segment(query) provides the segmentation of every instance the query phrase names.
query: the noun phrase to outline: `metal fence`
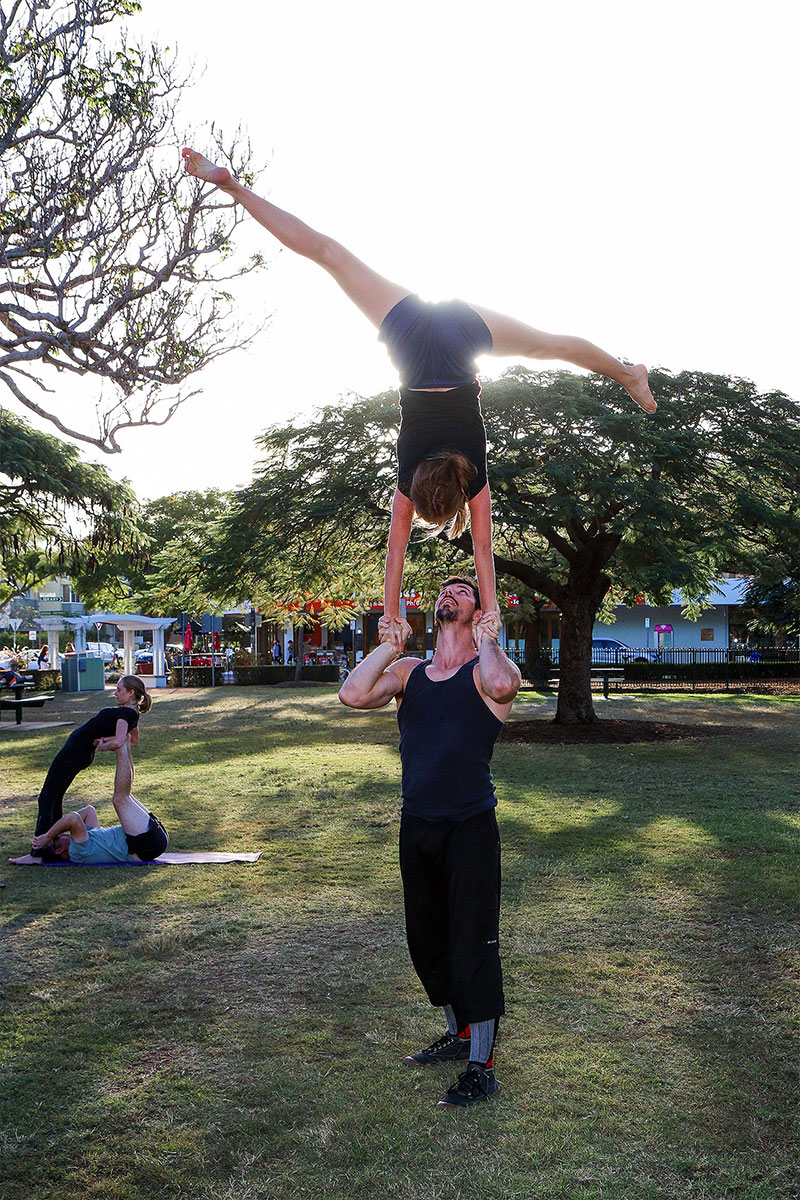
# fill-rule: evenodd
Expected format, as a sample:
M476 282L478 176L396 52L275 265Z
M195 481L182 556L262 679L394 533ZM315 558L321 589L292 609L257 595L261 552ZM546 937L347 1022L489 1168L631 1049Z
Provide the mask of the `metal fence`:
M781 647L748 648L681 648L658 650L651 648L593 649L592 666L597 673L604 667L623 668L624 677L610 681L611 688L621 690L760 691L800 695L800 649ZM525 678L535 686L545 687L558 670L559 650L541 651L532 660L519 651L510 655L519 664ZM593 686L602 687L600 676L593 681Z

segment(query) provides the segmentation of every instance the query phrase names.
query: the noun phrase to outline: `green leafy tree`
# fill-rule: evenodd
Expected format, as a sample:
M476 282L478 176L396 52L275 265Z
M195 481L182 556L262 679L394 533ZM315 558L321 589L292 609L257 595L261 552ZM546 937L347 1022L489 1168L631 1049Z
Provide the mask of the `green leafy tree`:
M108 453L119 452L118 434L128 427L164 424L189 395L180 386L210 361L243 343L231 320L232 304L225 282L260 264L259 258L235 266L230 238L242 215L220 193L184 177L178 151L181 143L173 126L174 107L185 81L158 47L135 47L113 26L140 10L134 0L67 0L62 4L17 0L0 6L0 378L8 400L37 415L65 434ZM250 180L248 149L236 140L226 146L217 135L215 151L242 179ZM74 381L69 404L87 406L92 416L78 422L68 416L64 386L51 387L57 373Z
M782 393L759 394L749 381L692 372L654 372L650 380L660 408L653 418L638 414L618 389L599 378L515 369L485 386L482 398L490 447L489 460L495 522L496 564L502 587L548 598L562 611L557 722L595 721L590 682L592 626L609 592L624 601L645 592L652 603L667 603L678 587L692 616L725 571L745 569L769 532L778 529L790 497L796 496L800 461L800 426L796 405ZM357 398L323 411L302 427L272 428L263 436L264 461L219 528L219 542L206 567L219 586L233 572L275 596L292 581L307 593L348 596L358 603L379 593L392 490L398 414L394 395L389 393L370 399ZM412 541L405 577L430 596L435 580L472 551L468 532L454 543L432 539Z
M209 589L205 565L213 544L217 524L231 509L231 495L218 489L208 489L204 491L183 491L159 498L142 506L142 525L147 541L147 553L136 572L129 577L129 586L137 604L142 611L155 615L172 615L181 612L218 612L223 600ZM245 593L235 599L247 598Z
M98 608L116 608L120 606L154 616L174 615L180 612L219 611L221 601L208 591L202 566L213 541L215 524L230 508L230 495L218 489L174 493L143 504L138 512L138 526L140 533L140 551L134 558L125 553L106 556L102 564L89 575L82 575L72 581L88 606Z
M0 410L0 603L44 583L58 573L86 581L122 560L135 565L142 548L136 500L128 486L114 481L103 467L82 462L76 448L53 436L35 430L11 413Z
M800 637L800 513L797 494L786 507L775 535L769 538L754 557L751 569L751 577L743 600L753 613L749 626L752 630L779 638Z
M652 604L669 603L674 588L682 592L686 614L695 617L725 570L745 570L768 532L778 527L783 506L796 489L800 462L800 424L796 405L781 392L761 396L749 381L693 372L654 372L650 380L660 408L652 419L633 414L614 388L601 379L512 371L491 390L487 409L494 464L493 485L498 513L498 568L548 596L562 611L558 721L594 721L590 687L591 629L609 590L626 603L645 592Z

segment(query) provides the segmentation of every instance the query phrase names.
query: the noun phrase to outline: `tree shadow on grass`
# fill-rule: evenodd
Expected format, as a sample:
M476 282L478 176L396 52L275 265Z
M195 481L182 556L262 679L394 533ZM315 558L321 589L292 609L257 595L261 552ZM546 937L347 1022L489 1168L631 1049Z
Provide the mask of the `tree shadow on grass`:
M35 962L35 986L27 997L17 996L13 1017L19 1052L10 1066L4 1124L13 1131L7 1174L10 1197L36 1186L38 1196L59 1185L65 1195L95 1190L111 1174L130 1198L155 1185L182 1196L228 1177L248 1137L275 1165L290 1162L306 1129L322 1121L344 1119L359 1107L375 1132L396 1117L396 1097L385 1090L386 1053L394 1065L398 1008L405 1008L412 983L401 931L400 906L363 913L320 897L305 914L284 906L268 914L217 919L209 912L194 913L191 923L147 910L147 887L157 890L158 880L150 876L145 886L127 886L124 941L112 946L113 914L105 916L81 962L75 950L86 933L87 912L69 937L52 936ZM359 1077L358 1093L328 1086L326 1079L345 1062ZM94 1129L103 1133L85 1144Z
M583 1054L606 1068L595 1095L577 1092L572 1106L586 1118L615 1103L621 1085L641 1091L642 1103L621 1138L633 1135L652 1148L646 1174L654 1187L664 1178L664 1156L658 1148L676 1138L676 1114L684 1114L685 1188L704 1157L729 1153L744 1161L748 1155L779 1195L792 1167L793 1114L798 1096L798 993L789 971L800 955L797 921L799 841L780 815L797 813L797 797L771 744L735 745L715 764L701 747L597 749L526 755L526 766L537 765L534 801L519 784L506 789L500 824L505 846L506 924L512 928L509 964L518 1003L530 1005L553 1044L577 1038ZM723 777L748 781L733 796Z
M51 1193L80 1195L116 1180L126 1200L147 1194L311 1196L397 1194L424 1162L426 1195L457 1196L452 1161L472 1163L463 1196L588 1195L623 1197L744 1194L757 1200L791 1195L792 1146L788 1113L797 1094L796 995L790 972L797 953L795 843L782 815L796 813L790 743L782 754L762 736L714 761L706 746L542 749L498 746L495 758L505 870L504 947L510 1010L499 1044L502 1099L461 1126L433 1126L432 1104L448 1076L397 1072L397 1059L434 1029L404 952L395 842L399 771L392 750L352 713L364 738L360 753L303 724L294 743L325 754L304 764L281 742L285 789L241 799L241 811L226 816L226 796L207 791L207 763L175 772L184 791L173 812L202 841L263 838L264 859L258 868L190 868L136 875L102 869L48 884L47 912L12 937L17 961L31 973L12 982L10 1014L18 1056L13 1083L24 1099L11 1195L49 1195L35 1172L52 1147L71 1164ZM169 776L168 747L154 728L146 774ZM217 749L240 742L221 732Z

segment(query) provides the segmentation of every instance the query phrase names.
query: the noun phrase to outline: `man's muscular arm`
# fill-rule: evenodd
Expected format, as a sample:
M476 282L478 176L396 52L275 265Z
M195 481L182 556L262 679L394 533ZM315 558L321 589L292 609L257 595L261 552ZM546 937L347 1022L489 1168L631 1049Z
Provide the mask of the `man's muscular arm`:
M404 668L394 669L397 653L392 642L390 629L380 633L386 639L367 656L350 674L340 689L339 698L345 706L362 709L382 708L403 691L405 682Z
M481 688L487 697L499 705L510 704L516 695L521 683L521 674L518 667L509 659L499 646L497 639L486 631L480 640L479 657L479 673Z
M37 850L45 846L52 840L66 831L74 841L81 843L88 841L87 827L79 812L71 812L60 818L46 833L32 837L32 847Z

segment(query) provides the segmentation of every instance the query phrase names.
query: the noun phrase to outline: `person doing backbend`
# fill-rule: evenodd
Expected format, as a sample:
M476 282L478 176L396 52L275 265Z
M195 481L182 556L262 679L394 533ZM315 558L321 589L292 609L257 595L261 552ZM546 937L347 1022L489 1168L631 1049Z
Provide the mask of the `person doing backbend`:
M8 860L18 865L41 864L43 851L50 849L48 861L68 863L75 865L103 865L150 862L158 858L167 848L168 836L160 820L131 795L133 769L130 753L130 737L126 737L121 746L116 747L116 767L112 802L120 823L114 826L100 827L95 808L91 804L63 815L41 834L34 836L32 854Z
M377 329L400 376L401 427L397 445L398 475L393 501L385 571L384 611L379 628L390 630L394 646L400 651L411 631L400 615L403 563L414 517L455 537L470 523L474 558L484 615L500 627L492 546L491 504L486 465L486 438L481 410L476 358L483 354L563 361L606 376L620 384L646 413L656 409L644 365L628 366L583 338L546 333L489 309L455 300L436 304L426 303L403 286L381 276L340 244L236 182L226 167L218 166L188 147L182 151L186 173L216 186L241 205L284 246L322 266Z
M149 711L152 700L139 676L123 676L118 682L115 689L116 706L104 708L73 731L51 764L38 798L38 808L34 842L62 816L64 797L77 775L94 761L96 751L116 752L129 739L131 747L139 744L139 716ZM38 857L51 858L51 848L46 843L43 849L32 848L32 853Z

